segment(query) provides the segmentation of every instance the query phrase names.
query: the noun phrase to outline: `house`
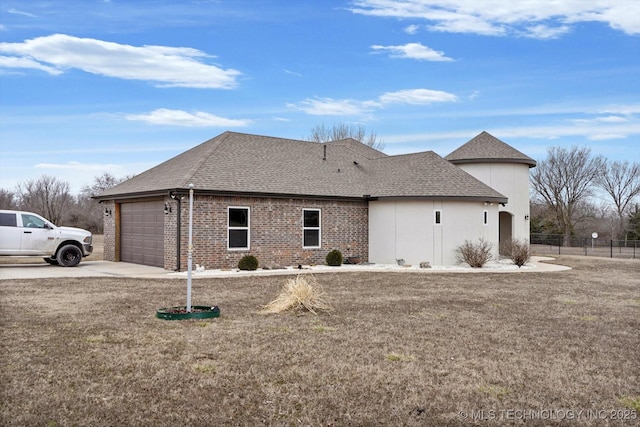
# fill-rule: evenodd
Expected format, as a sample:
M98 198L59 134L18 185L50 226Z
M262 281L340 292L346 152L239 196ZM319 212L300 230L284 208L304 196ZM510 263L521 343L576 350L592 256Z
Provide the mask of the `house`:
M173 270L184 270L187 264L188 196L190 183L194 189L193 228L193 262L212 268L232 268L246 254L254 255L266 267L324 263L325 256L331 249L339 249L345 256L358 255L366 262L393 263L400 258L413 265L427 260L433 265L455 264L455 249L466 240L474 241L481 237L493 243L497 254L499 244L513 237L529 239L528 168L535 166L535 161L485 132L444 158L431 151L403 155L389 156L352 139L320 143L229 132L225 132L96 196L104 208L105 259L157 266Z

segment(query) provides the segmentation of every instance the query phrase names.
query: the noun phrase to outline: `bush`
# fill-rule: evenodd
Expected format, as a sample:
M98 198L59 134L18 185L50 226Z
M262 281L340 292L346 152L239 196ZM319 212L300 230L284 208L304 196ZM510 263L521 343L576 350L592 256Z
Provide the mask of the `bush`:
M475 268L482 268L492 257L491 253L493 248L493 244L481 238L480 238L477 243L473 243L467 240L465 240L464 244L456 248L456 260L460 263L466 263Z
M241 270L248 270L252 271L257 269L258 267L258 261L256 257L251 255L246 255L240 260L238 264L238 268Z
M528 241L524 240L515 239L511 239L508 243L507 248L507 253L509 257L519 268L526 264L530 259L530 247Z
M327 265L332 266L339 266L343 263L343 258L342 254L339 250L335 249L329 252L326 257L326 261Z
M330 311L331 307L324 299L325 295L322 291L314 276L310 275L298 275L295 279L291 278L284 284L280 294L271 302L263 307L262 313L280 313L286 311L302 312L307 311L317 315L317 311Z

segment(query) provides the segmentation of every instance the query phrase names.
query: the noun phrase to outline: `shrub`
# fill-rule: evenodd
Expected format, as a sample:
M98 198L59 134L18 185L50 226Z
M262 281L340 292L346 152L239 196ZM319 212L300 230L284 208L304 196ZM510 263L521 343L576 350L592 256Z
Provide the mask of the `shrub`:
M329 311L332 309L325 300L325 295L314 276L309 275L298 275L295 279L291 278L286 281L279 295L274 300L263 307L262 313L280 313L286 311L302 312L307 311L317 315L317 311Z
M524 240L516 239L512 239L508 242L507 249L507 253L509 257L519 268L526 264L530 259L530 247L528 241Z
M466 263L475 268L482 268L492 257L491 253L493 248L493 244L481 238L475 243L465 240L464 244L456 248L456 260L460 263Z
M250 270L252 271L257 269L258 267L258 261L256 257L252 255L247 255L242 258L241 259L238 264L238 268L241 270Z
M339 266L343 263L343 258L342 254L339 250L335 249L329 252L326 257L326 261L327 265L332 266Z

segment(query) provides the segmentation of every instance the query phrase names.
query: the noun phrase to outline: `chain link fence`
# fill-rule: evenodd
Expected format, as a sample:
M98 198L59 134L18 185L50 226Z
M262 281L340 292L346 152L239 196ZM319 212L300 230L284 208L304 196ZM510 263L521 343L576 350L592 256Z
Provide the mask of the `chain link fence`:
M551 234L542 234L532 233L530 236L530 245L532 253L539 255L577 255L635 259L640 258L640 240L618 240L587 237L577 237L571 238L570 245L564 245L564 239L563 235Z

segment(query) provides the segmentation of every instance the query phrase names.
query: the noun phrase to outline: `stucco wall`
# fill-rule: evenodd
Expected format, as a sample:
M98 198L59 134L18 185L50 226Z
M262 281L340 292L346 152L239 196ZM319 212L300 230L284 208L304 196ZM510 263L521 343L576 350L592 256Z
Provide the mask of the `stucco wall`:
M455 249L467 240L475 242L481 237L494 245L494 256L498 256L498 205L485 205L480 202L458 202L425 200L421 201L411 200L379 200L370 202L369 209L369 261L377 263L395 263L397 259L404 259L406 263L414 265L427 261L434 265L456 265ZM435 224L435 210L441 210L441 224ZM487 212L487 225L484 224L484 211Z
M500 206L500 210L508 212L513 215L512 220L512 238L529 240L530 236L530 226L529 221L525 218L530 216L529 191L529 166L525 164L513 163L467 163L457 165L473 176L496 190L508 198L508 202L505 207Z

